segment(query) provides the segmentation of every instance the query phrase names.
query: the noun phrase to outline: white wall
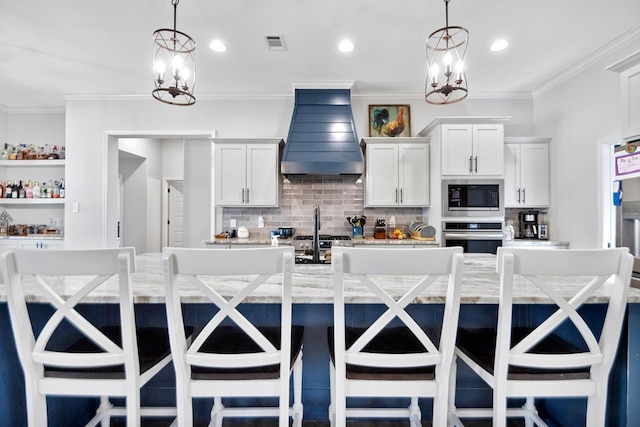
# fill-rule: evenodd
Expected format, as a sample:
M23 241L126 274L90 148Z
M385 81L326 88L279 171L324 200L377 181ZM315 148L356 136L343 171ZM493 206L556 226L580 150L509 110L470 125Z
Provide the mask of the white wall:
M607 241L601 244L599 231L602 226L599 222L602 203L608 203L611 196L605 201L601 196L602 178L599 174L598 153L601 141L610 140L620 136L621 127L620 118L620 90L619 75L605 68L637 50L640 40L634 40L614 54L609 55L575 76L537 97L534 102L534 125L538 136L551 136L550 155L551 208L549 212L550 237L555 240L569 240L572 248L592 248L606 245Z
M52 149L56 144L60 152L60 147L65 145L65 113L63 111L50 113L46 112L28 113L10 113L8 116L6 140L2 139L2 135L0 132L0 142L7 142L11 144L33 144L37 146L43 146L48 143ZM2 127L2 115L0 112L0 130Z
M8 113L7 113L1 109L0 110L0 148L4 148L4 144L8 142Z
M191 139L185 142L184 151L184 188L183 192L184 200L184 247L204 247L202 240L211 238L211 230L210 232L212 214L211 209L211 197L212 143L207 139Z
M124 218L120 219L124 222L124 245L130 245L129 242L137 242L131 245L136 247L137 253L152 252L159 252L161 248L162 188L163 170L162 172L163 146L163 140L143 138L120 138L118 144L120 150L134 155L143 160L139 165L138 179L125 180L125 193ZM129 239L135 235L135 240ZM120 161L123 162L122 155Z
M122 189L122 217L120 218L121 244L124 247L135 247L137 253L144 253L148 252L146 243L147 229L147 217L148 213L146 201L147 197L147 160L143 157L133 156L121 157L118 164L119 168L119 173L122 177L123 182Z

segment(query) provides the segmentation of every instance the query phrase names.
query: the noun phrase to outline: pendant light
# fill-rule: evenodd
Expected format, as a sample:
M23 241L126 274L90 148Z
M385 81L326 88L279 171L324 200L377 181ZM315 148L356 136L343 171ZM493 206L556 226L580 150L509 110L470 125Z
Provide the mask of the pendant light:
M153 69L155 88L152 93L153 97L159 101L174 105L193 105L196 101L193 92L195 84L195 63L194 52L196 47L195 42L190 36L176 29L176 20L178 0L172 0L174 11L173 29L159 29L154 32Z
M425 99L428 104L448 104L457 102L467 97L468 93L465 68L465 60L469 37L468 29L458 26L449 26L448 13L449 0L444 0L446 21L445 26L431 33L426 44L426 51L428 66L428 76L425 86Z

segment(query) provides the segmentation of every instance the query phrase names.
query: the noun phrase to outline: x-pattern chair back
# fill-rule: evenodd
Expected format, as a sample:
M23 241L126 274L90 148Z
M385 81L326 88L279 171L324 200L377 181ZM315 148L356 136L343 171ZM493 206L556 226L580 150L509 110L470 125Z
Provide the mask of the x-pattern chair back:
M261 366L280 363L280 353L261 331L236 308L240 304L274 274L260 274L252 280L227 301L219 292L214 289L214 285L198 276L186 276L189 282L201 290L218 308L218 312L212 317L193 341L187 352L186 361L192 364L212 367ZM251 355L223 354L201 353L201 348L207 339L222 322L227 318L231 320L258 344L262 350Z
M620 267L620 254L613 251L606 254L587 250L576 252L537 251L529 253L527 257L518 256L518 249L500 249L498 269L502 270L501 303L507 305L508 309L501 309L500 316L511 316L513 289L516 284L518 274L522 279L521 287L528 283L538 288L556 305L557 309L509 350L508 365L548 368L566 368L599 364L603 359L603 348L578 310L581 306L606 286L611 286L612 293L604 328L609 328L621 322L626 292L625 279L624 275L616 275ZM585 351L580 351L564 354L544 354L530 352L550 334L554 332L568 320L579 333L587 347ZM579 291L570 296L562 295L558 287L558 278L565 279L570 276L573 282L581 286ZM507 337L507 330L502 330L498 337L498 341ZM609 334L603 329L601 336L605 339ZM610 281L613 274L615 282Z
M425 291L440 275L428 275L423 277L409 290L397 300L386 291L380 283L373 280L370 276L363 274L356 274L352 276L376 296L388 309L372 323L365 331L345 352L345 359L347 363L375 366L421 366L438 364L443 357L436 346L410 314L406 311L406 307ZM397 357L386 355L378 355L363 351L364 347L368 344L395 318L400 319L420 342L425 349L425 352L408 354L403 355L401 362Z
M438 365L443 361L442 342L448 340L447 336L441 336L441 342L437 346L424 330L406 310L407 306L423 295L427 289L443 277L447 277L450 290L459 289L461 276L452 271L452 260L458 248L445 251L430 251L428 257L423 256L424 252L408 249L385 251L373 249L351 248L345 251L338 247L333 256L333 268L335 273L334 278L334 297L337 303L335 308L336 324L344 325L345 283L345 275L362 285L374 295L377 300L385 305L386 311L372 322L365 331L344 353L344 362L364 366L387 367L410 367L432 365ZM363 351L367 345L386 327L397 317L411 332L424 348L424 351L404 354L400 357L396 354L375 353ZM402 277L404 291L385 289L390 276ZM443 324L457 319L457 311L444 313ZM455 260L459 265L456 269L462 270L462 255ZM341 347L344 337L336 337ZM451 304L446 307L452 310L457 304ZM336 334L342 334L342 328L338 328Z
M129 284L134 255L133 250L126 249L109 263L101 250L84 251L78 252L76 258L60 258L55 251L35 253L31 256L26 250L19 258L11 254L7 254L13 261L14 270L9 271L10 280L20 280L24 283L30 283L55 310L47 320L37 337L33 336L34 341L31 349L25 349L25 356L30 355L35 362L62 367L87 367L110 366L125 363L124 345L131 345L136 348L134 329L123 331L123 344L119 345L106 335L93 323L77 311L77 306L89 295L116 275L118 276L116 286L120 285L121 312L124 318L131 320L129 324L133 325L133 314L132 291ZM48 343L65 320L104 351L97 353L77 353L47 350ZM22 311L26 314L26 301L24 297L24 289L20 286L10 286L7 291L14 294L13 299L22 303L17 304L16 310ZM64 283L72 275L75 283L85 283L70 295L64 295L68 288Z

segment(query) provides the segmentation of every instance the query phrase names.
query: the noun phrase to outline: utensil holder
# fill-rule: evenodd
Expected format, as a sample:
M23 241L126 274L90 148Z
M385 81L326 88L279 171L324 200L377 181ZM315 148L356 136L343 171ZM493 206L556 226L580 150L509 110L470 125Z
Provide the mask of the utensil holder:
M352 237L355 238L362 238L363 236L363 227L359 227L353 226L352 229Z

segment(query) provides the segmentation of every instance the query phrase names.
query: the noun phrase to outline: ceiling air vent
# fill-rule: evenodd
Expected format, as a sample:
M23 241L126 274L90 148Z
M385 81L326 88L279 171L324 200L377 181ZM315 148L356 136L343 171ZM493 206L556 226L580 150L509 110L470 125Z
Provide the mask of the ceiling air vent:
M286 47L283 36L277 35L266 35L264 36L266 44L269 50L276 51L285 51Z

